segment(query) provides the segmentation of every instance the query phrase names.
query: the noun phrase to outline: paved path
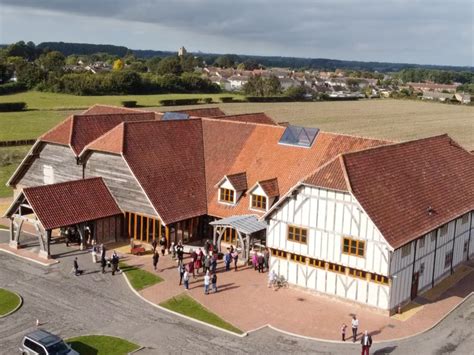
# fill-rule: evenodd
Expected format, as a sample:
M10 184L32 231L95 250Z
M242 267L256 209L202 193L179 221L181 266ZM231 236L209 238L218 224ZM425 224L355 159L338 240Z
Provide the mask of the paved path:
M360 351L358 345L325 343L306 340L280 334L269 329L263 329L242 339L175 317L159 310L138 299L128 288L121 275L112 277L110 273L103 275L98 272L98 267L90 263L90 255L79 251L72 251L65 257L60 259L61 263L48 267L42 267L3 253L0 254L0 285L20 293L25 301L23 307L13 315L0 320L0 354L14 354L22 336L26 332L34 329L35 320L40 318L44 328L65 337L94 333L108 334L127 338L149 348L142 354L175 354L194 352L209 354L236 353L280 354L287 353L340 354L356 354ZM410 340L387 344L374 344L372 353L385 354L403 354L412 353L415 348L418 354L469 354L474 346L474 298L473 296L439 326L429 332ZM81 266L87 271L85 275L77 277L70 274L72 257L78 255ZM7 238L4 232L0 232L0 242L5 242Z

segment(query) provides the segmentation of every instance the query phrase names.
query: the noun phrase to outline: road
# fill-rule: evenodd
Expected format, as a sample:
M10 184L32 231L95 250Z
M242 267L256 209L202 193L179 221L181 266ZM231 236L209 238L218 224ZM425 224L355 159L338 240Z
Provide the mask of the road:
M50 267L44 267L0 252L0 286L16 291L24 297L24 305L16 313L0 320L0 354L14 354L24 333L35 329L36 318L40 320L42 327L65 338L85 334L106 334L126 338L148 348L139 354L182 354L187 353L216 354L228 353L289 354L360 354L360 345L318 342L284 335L267 328L255 332L244 338L238 338L168 314L148 304L135 296L126 284L122 276L113 276L109 273L104 275L99 272L99 267L91 263L90 255L80 251L72 251L60 259L60 263ZM408 340L378 344L375 335L372 354L407 354L416 351L417 355L428 354L471 354L474 347L474 297L471 297L437 327L428 332ZM78 278L70 274L73 256L78 256L81 267L87 272ZM0 231L0 242L7 240L5 232Z

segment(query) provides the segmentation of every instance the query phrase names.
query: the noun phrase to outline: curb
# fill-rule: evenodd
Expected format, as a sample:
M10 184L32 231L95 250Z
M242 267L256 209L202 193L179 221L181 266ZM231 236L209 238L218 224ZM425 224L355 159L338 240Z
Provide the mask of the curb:
M0 315L0 319L4 318L14 313L19 310L19 309L23 304L23 300L22 296L17 293L13 291L7 290L8 291L14 294L18 297L20 301L18 305L14 309L7 313L3 315Z
M48 267L59 263L59 261L55 260L55 262L50 264L47 264L37 260L24 256L17 254L14 253L8 250L2 249L0 247L0 252L4 252L6 253L22 259L36 263L43 266Z
M135 294L137 296L141 299L154 307L159 309L163 311L188 320L211 328L228 334L239 338L243 338L249 335L247 331L242 334L238 334L222 328L213 325L196 319L168 309L154 303L148 300L141 295L133 288L124 272L122 274L128 286Z

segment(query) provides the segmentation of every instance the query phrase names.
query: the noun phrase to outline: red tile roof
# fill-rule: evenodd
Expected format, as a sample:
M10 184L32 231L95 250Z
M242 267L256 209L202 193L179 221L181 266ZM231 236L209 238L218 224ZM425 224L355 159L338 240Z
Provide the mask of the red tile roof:
M23 193L42 225L47 230L112 216L122 213L107 187L101 178L93 178L89 179L79 180L55 184L27 188L23 189Z
M241 122L245 122L265 124L274 125L278 125L273 119L265 114L266 113L261 112L261 113L236 114L234 115L227 115L216 117L213 118L224 120L234 121Z
M278 184L278 180L276 178L267 180L257 182L262 188L267 196L271 198L276 197L280 195Z
M338 155L337 157L322 166L318 169L312 174L307 177L303 182L310 185L336 190L343 191L349 191L345 178L342 156Z
M221 109L217 107L212 107L214 108L201 108L187 109L175 111L172 112L176 112L185 113L191 116L200 117L210 117L225 116L226 114Z
M135 108L129 108L113 106L109 105L97 104L91 107L85 111L80 114L83 115L98 115L109 114L132 113L143 113L145 112L149 113L154 111L147 110L143 110Z
M247 181L246 174L247 173L243 172L242 173L238 173L229 175L226 176L229 181L235 189L237 191L245 191L247 188Z
M461 147L446 135L429 138L386 146L343 155L344 163L352 193L392 247L397 248L474 209L474 156ZM430 207L435 211L431 214L427 213Z

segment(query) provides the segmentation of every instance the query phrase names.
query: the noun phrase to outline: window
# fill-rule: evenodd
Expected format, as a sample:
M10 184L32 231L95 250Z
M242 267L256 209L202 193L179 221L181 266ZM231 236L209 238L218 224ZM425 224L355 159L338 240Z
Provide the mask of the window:
M445 263L444 267L446 268L450 266L453 258L453 253L454 252L450 251L445 254Z
M424 236L418 240L418 247L421 248L419 249L424 248L425 244L425 236Z
M371 274L371 281L373 281L373 282L387 285L389 284L388 279L387 277L381 275L375 274Z
M310 258L309 261L309 265L313 267L322 268L326 267L325 266L325 262L321 260L315 259Z
M43 168L43 181L45 185L49 184L53 184L55 183L54 174L54 170L52 166L48 165L44 165Z
M464 224L468 223L469 219L469 214L466 214L462 216L462 218L461 223Z
M34 342L29 339L25 339L24 344L24 346L38 354L42 355L46 355L46 351L45 350L41 345Z
M465 253L467 253L468 247L468 241L466 241L464 242L463 251Z
M351 268L349 270L349 275L351 275L353 277L364 279L366 279L367 273L364 271Z
M251 194L251 207L255 209L267 210L267 198L264 196Z
M432 231L434 232L431 232L431 241L432 243L436 241L436 231Z
M283 258L287 259L287 253L283 251L275 249L271 249L271 252L272 256Z
M330 263L328 263L328 270L338 273L344 273L345 271L345 267L341 265Z
M306 260L306 257L301 255L294 254L290 254L290 259L293 261L300 263L305 264Z
M402 258L410 255L411 253L411 244L408 244L404 246L401 249L401 254Z
M219 200L223 202L234 203L234 191L230 189L220 188L219 199Z
M425 269L425 265L426 264L422 263L421 262L419 271L420 275L423 275Z
M345 254L357 256L362 257L364 257L365 253L365 242L349 238L344 237L343 240L343 253Z
M446 224L444 225L440 228L440 235L441 237L446 235L448 230L448 225Z
M289 240L305 244L307 243L307 229L302 228L293 226L288 226L288 240Z

